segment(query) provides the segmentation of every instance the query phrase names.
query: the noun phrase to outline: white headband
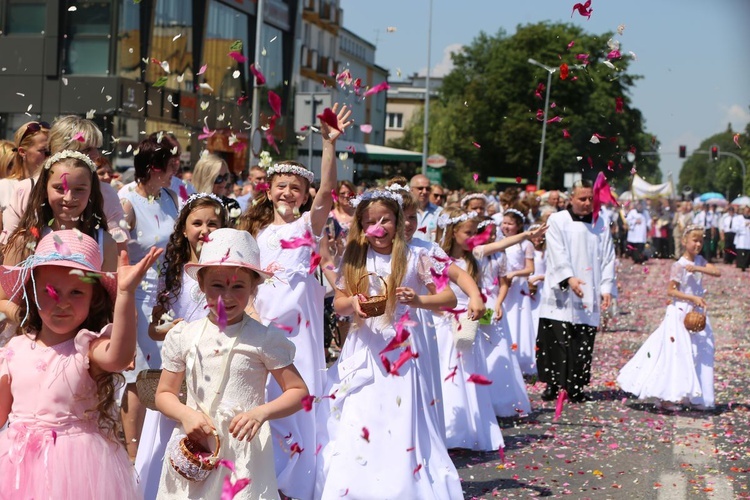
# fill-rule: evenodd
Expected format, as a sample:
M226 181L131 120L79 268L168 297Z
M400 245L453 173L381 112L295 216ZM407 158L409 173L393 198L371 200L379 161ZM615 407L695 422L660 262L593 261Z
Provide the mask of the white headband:
M491 219L487 219L479 223L477 228L480 229L490 225L495 225L495 221Z
M65 158L73 158L84 162L89 167L92 172L96 172L97 168L96 164L86 155L78 151L72 150L63 150L53 155L48 159L46 161L44 165L44 169L48 170L54 164Z
M461 223L477 217L477 214L473 211L472 211L452 218L450 218L446 215L442 215L438 217L437 223L440 228L446 228L447 226Z
M356 208L361 202L371 200L387 198L396 201L401 207L403 204L403 197L400 195L388 189L378 189L374 190L368 191L350 200L350 205Z
M223 207L224 205L222 200L216 195L212 193L195 193L190 196L186 200L184 205L186 206L196 200L203 198L209 198L218 203Z
M460 202L461 207L463 207L470 201L474 199L481 199L485 201L485 205L487 202L487 198L484 194L480 193L473 193L465 196L461 199L461 204Z
M407 193L410 192L409 188L408 188L397 183L395 183L391 185L386 187L385 189L390 191L393 192L403 192Z
M520 217L522 221L522 223L525 223L526 219L522 212L521 213L518 209L510 208L505 210L504 215L508 215L510 213L514 214Z
M310 171L300 166L286 163L275 163L272 167L268 168L267 173L269 177L276 174L292 174L297 175L303 177L308 180L309 183L312 183L314 179L314 174Z
M705 231L705 227L701 225L697 224L691 224L687 226L686 227L683 233L684 234L686 234L693 231L699 231L703 232Z

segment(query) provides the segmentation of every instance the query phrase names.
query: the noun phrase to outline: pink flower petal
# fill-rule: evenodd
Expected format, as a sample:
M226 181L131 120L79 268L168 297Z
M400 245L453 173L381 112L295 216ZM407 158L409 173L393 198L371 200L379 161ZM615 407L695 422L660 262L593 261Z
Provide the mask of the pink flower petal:
M323 112L317 116L320 120L328 125L332 128L341 132L338 123L338 118L336 114L329 108L325 108Z
M372 132L373 128L371 124L363 124L359 126L362 133L368 134Z
M59 302L59 296L57 292L53 286L49 284L46 284L45 289L46 293L56 302Z
M204 74L206 71L208 66L209 65L205 64L203 65L202 65L198 72L195 74L198 76Z
M281 97L273 91L268 91L268 99L269 105L274 112L275 115L281 117Z
M230 57L236 61L241 64L246 62L247 58L239 52L235 51L232 51L228 53L229 58Z
M282 249L294 249L302 247L308 247L315 248L316 245L313 238L312 234L308 229L302 237L296 237L289 240L280 240L280 245Z
M390 85L385 81L373 87L366 91L364 95L365 97L390 89Z
M85 142L86 140L82 132L78 132L73 136L72 141Z
M250 69L250 70L255 77L256 83L256 85L260 86L265 84L266 80L263 74L259 69L255 67L255 64L251 64Z
M479 385L491 385L492 381L480 374L471 374L470 375L467 380L467 382L471 382L476 384Z
M227 318L225 309L224 302L220 295L217 300L216 306L216 310L217 322L219 329L223 333L227 326Z

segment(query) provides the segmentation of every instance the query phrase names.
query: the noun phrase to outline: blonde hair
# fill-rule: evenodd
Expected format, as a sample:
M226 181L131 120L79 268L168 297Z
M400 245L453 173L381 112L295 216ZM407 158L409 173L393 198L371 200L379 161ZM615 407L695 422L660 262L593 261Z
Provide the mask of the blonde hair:
M192 183L198 193L213 193L214 181L219 174L223 166L229 166L220 156L213 154L205 154L198 160L193 169L193 174Z
M13 165L13 161L15 153L14 148L14 143L8 140L0 140L0 178L6 178L10 173L11 166Z
M396 229L391 252L391 273L386 281L389 292L386 305L386 315L388 322L392 321L396 309L395 288L400 286L406 273L407 261L407 244L404 238L404 217L400 205L396 200L389 198L375 198L362 201L356 208L351 224L347 243L342 259L342 273L346 287L345 291L350 295L355 295L361 292L357 288L360 279L369 272L366 267L369 244L362 226L362 219L366 210L375 204L380 204L394 213L396 220Z
M89 148L100 148L103 143L103 137L101 132L97 126L93 121L74 115L67 115L59 118L54 122L49 132L49 149L52 154L65 150L83 151ZM83 141L78 140L79 134Z
M452 251L454 243L454 235L456 228L464 224L470 223L475 225L479 222L478 218L474 217L454 224L448 224L444 227L438 227L436 235L436 240L441 242L440 246L448 255L452 255ZM472 252L468 252L464 251L462 257L467 264L467 271L477 283L479 281L479 266ZM447 208L442 213L450 219L452 219L468 213L468 211L458 208Z
M35 135L42 134L48 136L51 130L42 125L43 122L31 121L24 124L15 131L14 138L15 150L12 162L9 166L9 172L7 177L13 179L24 179L26 174L24 166L24 159L18 150L21 148L29 148L33 143ZM41 126L37 132L26 134L28 127L35 123Z

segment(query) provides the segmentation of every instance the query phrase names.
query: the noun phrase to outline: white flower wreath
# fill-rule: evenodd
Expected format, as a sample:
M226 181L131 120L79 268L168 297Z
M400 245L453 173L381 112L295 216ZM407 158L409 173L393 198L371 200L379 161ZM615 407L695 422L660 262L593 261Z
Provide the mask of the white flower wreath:
M48 159L46 161L44 165L44 169L48 170L54 164L66 158L72 158L77 159L84 162L90 168L91 172L96 172L97 168L96 164L86 155L78 151L72 150L63 150L53 155Z
M487 198L484 194L480 193L473 193L465 196L461 199L460 205L461 207L465 207L468 203L470 201L474 199L481 199L485 201L485 205L488 201Z
M403 197L400 195L388 189L376 189L374 190L368 191L350 200L350 205L356 208L361 202L386 198L396 201L401 207L403 204Z
M526 223L526 219L522 212L521 213L518 209L510 208L505 210L504 215L506 215L510 213L514 214L520 217L522 221L522 223Z
M275 163L272 167L268 168L267 173L269 177L276 174L282 174L280 173L297 175L303 177L308 180L308 182L312 183L314 179L314 174L310 171L300 166L286 163Z
M446 215L442 215L438 217L437 223L440 228L445 228L450 225L453 225L461 223L477 217L476 212L472 211L471 212L465 213L459 216L454 217L450 218Z

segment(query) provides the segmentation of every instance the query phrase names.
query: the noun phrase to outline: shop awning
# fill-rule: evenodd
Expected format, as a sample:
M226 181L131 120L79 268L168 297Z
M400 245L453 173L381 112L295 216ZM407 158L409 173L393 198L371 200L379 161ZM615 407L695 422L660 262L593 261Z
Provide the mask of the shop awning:
M347 153L350 159L353 157L354 162L360 164L388 164L411 163L421 163L422 159L422 153L384 146L341 140L336 141L336 154ZM314 156L321 156L320 143L320 138L315 138L317 139L314 143ZM300 149L301 154L304 155L305 147L304 144Z

